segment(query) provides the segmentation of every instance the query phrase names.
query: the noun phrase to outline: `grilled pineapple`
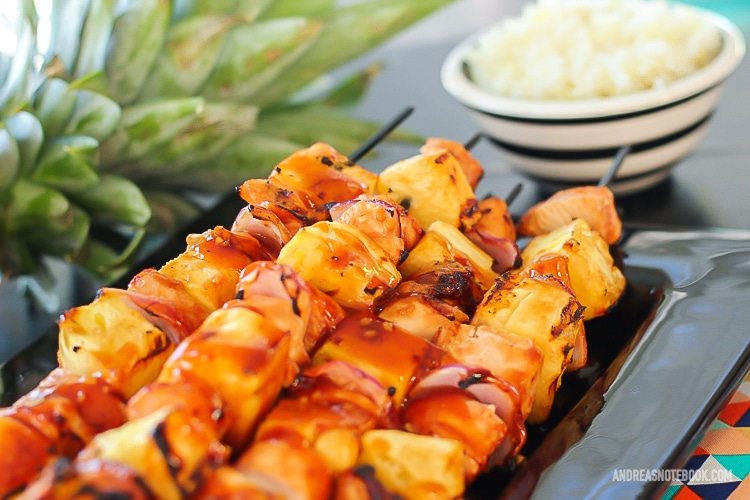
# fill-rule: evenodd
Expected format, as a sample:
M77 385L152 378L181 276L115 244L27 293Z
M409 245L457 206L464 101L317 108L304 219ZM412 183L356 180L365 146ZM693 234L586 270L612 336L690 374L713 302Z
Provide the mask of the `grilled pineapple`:
M312 285L329 294L343 306L358 309L369 309L377 298L397 285L401 278L399 271L382 249L360 230L343 223L322 221L300 230L281 251L277 260L279 264L290 266Z
M599 233L591 229L587 222L582 219L577 219L548 233L533 238L522 251L524 266L532 265L537 260L553 255L565 255L568 259L568 272L570 279L570 286L579 302L585 307L584 319L588 320L606 313L619 299L625 288L626 280L620 269L615 265L607 244Z
M417 219L424 229L437 220L458 227L460 223L461 215L472 203L476 203L475 195L456 157L446 150L442 150L426 155L416 155L397 162L385 168L379 176L376 192L388 195L398 203L406 207L411 215Z
M78 463L88 463L109 462L124 465L135 472L158 500L177 500L196 490L203 478L227 459L227 451L219 442L215 435L199 421L188 414L166 407L147 416L129 421L122 426L97 435L78 457Z
M92 303L65 312L59 324L59 341L58 360L61 367L82 375L102 373L107 381L126 397L130 397L141 387L155 379L164 362L174 349L168 332L157 327L147 316L145 312L116 289L103 289Z
M374 467L375 476L387 490L408 500L435 499L451 499L460 498L464 491L463 448L458 440L414 434L399 430L385 429L367 431L362 438L362 450L359 461L361 465Z
M471 323L475 325L488 325L518 335L531 338L544 356L532 407L527 420L532 423L539 423L547 419L551 410L555 394L561 383L561 377L570 363L577 336L581 335L583 308L571 291L556 278L548 276L537 278L516 274L508 274L498 280L494 288L488 292L483 301L477 308Z
M340 82L328 92L296 93L324 74L362 55L445 4L448 0L370 0L362 2L297 2L279 1L223 2L160 0L54 0L17 2L25 11L6 34L16 53L0 53L0 151L4 166L0 179L0 268L3 275L30 274L45 269L44 256L67 258L109 280L126 271L123 260L147 230L174 231L197 214L201 205L186 193L195 192L224 193L253 175L264 174L279 160L316 140L324 140L351 151L378 130L379 124L346 115L346 107L359 98L378 71L376 65ZM123 227L122 234L134 243L121 251L91 231L92 227ZM44 30L37 27L46 20L51 26L51 40L38 45ZM418 141L414 134L395 133L401 140ZM38 3L40 13L51 10L48 20L34 11ZM359 171L352 173L365 183L368 177Z

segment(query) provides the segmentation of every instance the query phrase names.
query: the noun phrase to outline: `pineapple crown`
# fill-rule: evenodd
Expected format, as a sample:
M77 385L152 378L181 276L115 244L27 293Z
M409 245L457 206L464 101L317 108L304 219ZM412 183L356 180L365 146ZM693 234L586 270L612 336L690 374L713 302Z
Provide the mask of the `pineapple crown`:
M363 94L379 68L376 64L327 86L325 92L310 92L333 70L363 54L449 2L445 0L367 0L347 3L325 0L16 0L20 14L9 32L16 34L14 55L0 51L0 263L4 277L45 272L46 258L64 259L85 268L108 283L121 275L143 247L144 235L172 233L205 209L205 198L194 194L223 193L250 177L264 175L284 157L314 141L325 141L351 151L378 128L378 124L353 118L346 112ZM419 140L409 133L396 134L400 140Z

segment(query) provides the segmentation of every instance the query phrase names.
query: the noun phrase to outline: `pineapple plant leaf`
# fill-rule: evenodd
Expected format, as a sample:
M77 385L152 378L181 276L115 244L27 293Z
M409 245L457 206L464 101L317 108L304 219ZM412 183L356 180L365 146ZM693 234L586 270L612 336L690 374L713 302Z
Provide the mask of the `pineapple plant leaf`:
M48 259L59 259L87 269L106 283L118 277L152 240L173 233L205 209L206 195L218 197L250 177L266 175L279 160L314 141L326 141L343 151L353 150L378 129L380 124L351 116L351 106L360 100L379 70L377 64L334 81L331 72L367 52L443 6L451 0L305 0L53 0L46 2L16 0L20 14L10 25L16 36L13 55L0 51L0 262L3 277L39 274L42 283L49 283ZM41 44L42 4L50 4L48 45ZM393 140L416 142L422 138L402 130L392 135Z

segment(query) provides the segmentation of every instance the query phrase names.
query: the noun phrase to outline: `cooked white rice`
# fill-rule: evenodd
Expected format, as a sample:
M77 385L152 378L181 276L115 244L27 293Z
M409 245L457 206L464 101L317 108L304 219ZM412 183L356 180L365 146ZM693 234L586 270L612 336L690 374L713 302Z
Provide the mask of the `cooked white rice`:
M504 96L538 100L566 100L613 96L664 86L693 72L709 63L721 49L721 36L714 26L698 17L688 8L658 0L539 0L534 4L529 4L519 17L508 18L481 37L478 44L466 56L472 79L482 88Z

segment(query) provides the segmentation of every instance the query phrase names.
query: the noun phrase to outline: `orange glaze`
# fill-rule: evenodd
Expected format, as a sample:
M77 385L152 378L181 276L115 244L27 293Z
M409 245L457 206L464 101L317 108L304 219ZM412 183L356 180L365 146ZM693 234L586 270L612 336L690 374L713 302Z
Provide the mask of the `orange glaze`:
M250 302L257 301L262 296L284 300L286 303L274 312L285 311L286 316L296 317L300 322L299 330L291 331L290 355L295 362L304 363L309 361L308 354L319 341L322 336L329 331L344 318L345 314L340 305L332 298L307 282L291 267L269 261L257 261L247 266L241 273L237 297Z
M225 268L232 269L238 272L251 262L258 260L270 260L270 256L256 238L250 235L234 233L223 227L218 226L212 230L199 234L187 236L187 253L191 253L201 258L210 264L219 268Z
M308 500L326 500L330 498L333 486L333 480L332 473L320 456L311 448L296 446L280 440L271 440L257 443L248 449L239 459L236 464L238 470L251 473L263 474L280 482L298 498ZM291 495L285 498L295 498Z
M124 398L100 376L82 376L58 367L51 372L31 391L17 400L13 407L27 406L32 407L40 400L50 397L60 397L71 401L75 406L77 412L86 424L90 426L96 434L120 425L124 419Z
M313 202L310 195L302 191L293 191L278 181L273 181L269 179L251 179L244 182L238 189L239 196L251 206L261 206L268 209L274 213L292 235L296 233L300 228L311 224L319 220L326 220L327 214L324 210L319 210Z
M0 498L8 498L15 492L19 491L35 478L45 465L57 457L58 450L41 432L18 419L14 417L15 410L3 408L0 412L0 440L3 444L0 459Z
M293 191L303 191L309 194L315 206L321 206L327 203L352 199L367 192L368 186L361 183L349 176L339 169L335 168L336 164L352 164L348 159L326 144L318 142L306 149L297 151L276 165L268 177L271 181L281 180L283 184Z
M222 435L226 432L229 423L226 417L223 400L218 392L200 379L184 372L179 379L168 382L156 381L142 388L128 400L126 409L128 420L133 420L148 415L164 408L174 408L179 410L194 419L214 429L216 435Z
M250 471L241 471L230 465L225 465L220 467L210 475L200 488L190 499L197 500L243 500L247 499L258 500L288 500L290 491L282 482L263 474Z
M401 413L405 429L419 434L432 435L458 440L464 447L465 459L464 463L466 480L470 483L485 467L489 459L508 434L508 427L504 421L494 413L494 409L476 400L473 395L457 387L436 387L414 398L409 398L405 403Z
M127 290L134 301L150 313L170 320L174 328L181 333L183 338L191 333L203 322L210 312L210 310L194 299L186 289L182 281L167 276L155 269L146 269L135 275L128 285ZM134 294L138 294L138 296L151 298L150 301L136 299Z
M391 392L394 405L400 406L414 381L419 379L430 370L443 364L456 361L444 351L425 339L411 334L369 313L351 314L337 326L313 356L313 363L318 364L332 360L346 361L371 376Z
M393 263L398 264L402 262L406 255L417 243L424 232L418 221L407 213L405 209L386 196L364 196L335 204L329 210L331 220L345 223L362 231L384 250Z
M221 396L229 426L223 441L237 451L247 444L258 422L278 396L288 368L289 340L288 332L280 331L256 312L243 308L241 301L233 301L223 308L214 312L195 333L180 343L162 368L156 381L168 384L186 380L199 379Z
M71 458L96 434L120 425L125 419L124 404L120 395L100 377L83 377L58 367L40 382L37 387L16 401L11 407L0 410L0 440L3 444L0 456L0 498L5 498L11 492L24 486L34 479L44 466L61 456Z
M232 225L231 230L234 233L251 235L258 240L274 260L283 246L290 240L292 235L289 230L272 210L259 205L248 205L239 211Z
M454 322L440 327L432 340L464 364L483 367L491 372L497 379L506 381L518 390L520 398L521 412L524 419L530 413L544 356L540 349L536 347L532 339L485 325L469 325Z
M517 237L515 224L504 200L492 196L481 200L461 215L461 230L475 244L493 258L494 262L492 268L497 274L521 266L521 252L516 241Z
M314 446L317 439L324 433L335 429L352 431L353 435L358 436L366 430L389 424L393 417L391 400L386 389L363 372L344 362L332 361L308 368L301 373L294 385L269 413L259 427L255 437L255 442L266 440L283 439L301 446Z

